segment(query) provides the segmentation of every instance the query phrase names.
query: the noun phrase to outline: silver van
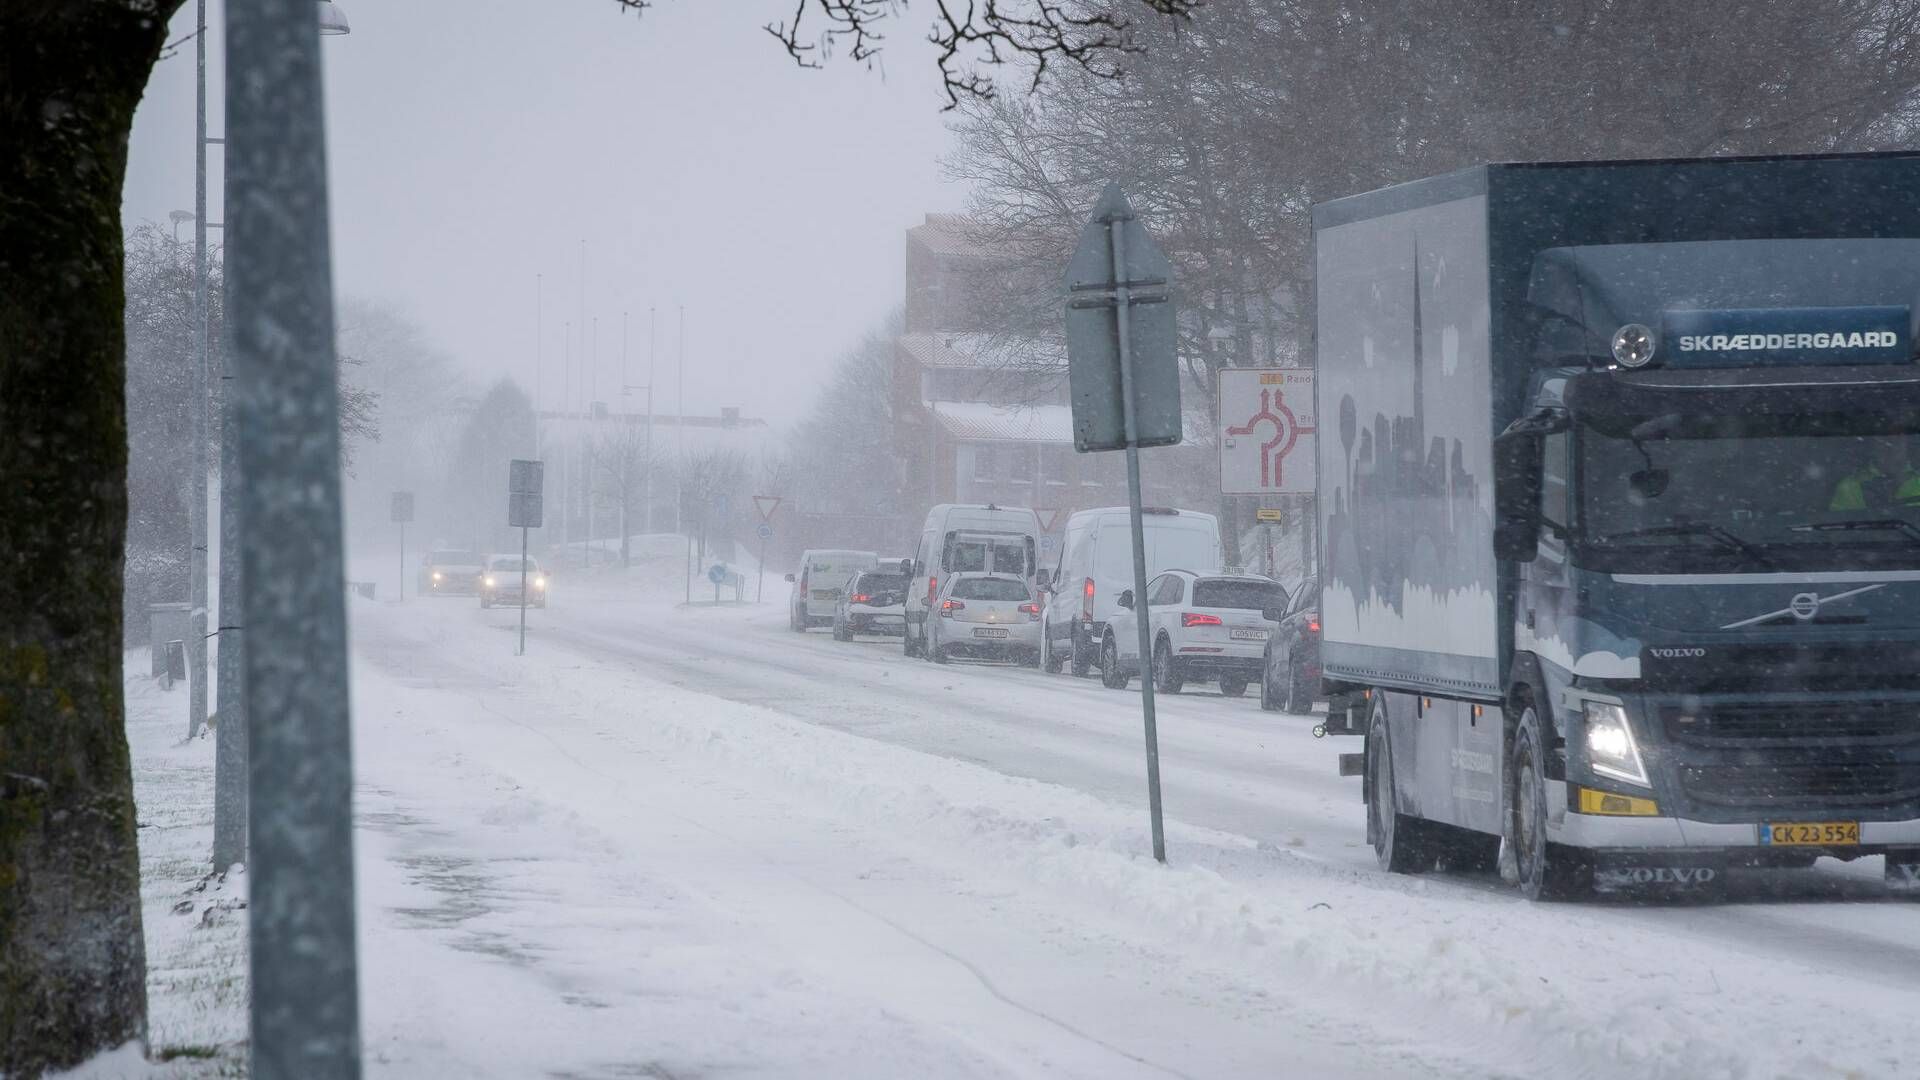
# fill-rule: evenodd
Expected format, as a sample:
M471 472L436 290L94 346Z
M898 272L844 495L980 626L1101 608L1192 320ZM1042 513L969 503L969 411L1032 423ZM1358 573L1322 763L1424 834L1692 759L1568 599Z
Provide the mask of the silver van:
M1034 587L1038 573L1038 546L1041 530L1037 513L1032 508L977 505L940 504L929 511L912 562L905 607L904 653L909 656L926 655L927 621L944 579L954 573L978 573L1017 577Z
M839 602L849 581L857 574L878 567L878 557L875 552L834 549L810 550L802 552L798 570L785 575L785 580L793 585L790 598L790 628L801 633L814 626L827 626L833 623Z

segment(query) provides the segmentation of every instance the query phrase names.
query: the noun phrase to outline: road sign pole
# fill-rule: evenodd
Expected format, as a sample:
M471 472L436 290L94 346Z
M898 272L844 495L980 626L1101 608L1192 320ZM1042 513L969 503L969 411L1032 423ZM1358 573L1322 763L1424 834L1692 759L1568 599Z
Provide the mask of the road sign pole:
M767 537L762 534L761 539L758 563L756 595L756 604L763 603L764 585L764 565L767 547Z
M1134 577L1134 607L1141 667L1142 701L1153 855L1158 862L1166 863L1165 853L1150 628L1147 618L1147 583L1142 512L1142 495L1136 426L1134 384L1129 338L1129 305L1131 300L1124 254L1124 218L1116 215L1109 220L1115 290L1114 300L1127 466Z
M528 527L522 526L521 588L520 592L519 639L517 655L525 655L526 612L529 598L527 589Z
M396 595L399 602L404 603L404 590L406 575L405 533L405 522L399 524L399 571Z

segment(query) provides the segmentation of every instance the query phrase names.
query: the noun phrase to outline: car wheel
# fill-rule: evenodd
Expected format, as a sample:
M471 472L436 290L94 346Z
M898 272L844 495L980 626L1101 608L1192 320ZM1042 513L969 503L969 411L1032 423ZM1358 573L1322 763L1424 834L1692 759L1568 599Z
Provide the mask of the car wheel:
M1070 630L1070 649L1069 670L1074 677L1086 677L1093 668L1095 659L1095 651L1092 641L1083 641L1083 635L1077 627Z
M1104 638L1100 653L1100 671L1102 684L1109 689L1125 689L1129 681L1129 677L1122 669L1117 650L1117 644L1110 634Z
M1156 692L1172 695L1181 693L1185 680L1185 675L1178 661L1174 659L1168 642L1163 638L1155 647L1153 656L1152 673Z
M850 642L855 638L851 627L836 619L832 629L833 636L836 641Z
M1219 680L1219 689L1223 696L1232 697L1239 697L1244 695L1250 681L1247 677L1238 675L1223 675Z
M1278 711L1280 706L1274 692L1273 660L1270 647L1263 660L1259 692L1259 704L1262 711Z
M943 665L950 662L950 657L947 646L940 642L937 633L931 636L926 646L928 658L934 663Z
M918 655L913 635L910 626L903 625L902 639L903 643L903 656L907 658L914 658Z
M1427 822L1397 812L1392 753L1384 704L1377 692L1369 723L1366 748L1368 821L1367 833L1380 867L1387 872L1409 874L1424 871L1433 864L1432 852L1424 842Z
M489 609L492 605L490 599L483 594L480 598L480 607L483 609Z
M1064 660L1053 647L1051 634L1043 626L1042 641L1040 651L1040 665L1047 674L1059 674L1065 666Z
M1315 697L1293 656L1290 654L1284 669L1287 681L1284 711L1296 715L1307 715L1313 712Z
M790 629L796 632L804 633L806 629L806 623L804 615L797 609L790 608Z
M1028 650L1022 653L1019 661L1022 667L1039 668L1041 664L1041 650Z
M1512 850L1522 893L1530 900L1564 900L1578 898L1591 890L1592 866L1578 851L1548 841L1546 837L1547 804L1544 739L1539 718L1532 704L1524 706L1511 743L1505 840Z

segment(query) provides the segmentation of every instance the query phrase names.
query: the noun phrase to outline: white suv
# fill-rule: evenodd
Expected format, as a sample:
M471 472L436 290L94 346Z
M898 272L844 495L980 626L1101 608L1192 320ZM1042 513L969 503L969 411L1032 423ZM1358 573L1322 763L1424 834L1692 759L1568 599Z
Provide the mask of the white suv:
M1262 676L1265 645L1276 625L1265 618L1265 609L1284 610L1288 599L1284 587L1269 578L1249 575L1201 574L1175 569L1150 580L1145 608L1153 650L1150 668L1158 693L1177 694L1188 681L1217 681L1222 695L1238 696ZM1102 680L1110 688L1122 688L1141 668L1136 620L1142 609L1128 591L1120 597L1122 608L1108 624L1100 652Z

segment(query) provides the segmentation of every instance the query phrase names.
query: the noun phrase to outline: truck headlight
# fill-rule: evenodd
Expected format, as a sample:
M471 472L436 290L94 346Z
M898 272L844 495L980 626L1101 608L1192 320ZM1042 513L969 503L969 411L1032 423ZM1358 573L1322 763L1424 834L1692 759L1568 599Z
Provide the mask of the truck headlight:
M1591 768L1598 774L1644 787L1651 787L1623 706L1615 703L1588 700L1584 702L1585 746Z
M484 580L484 585L490 588L495 586L496 584L495 578L491 576L487 576Z

